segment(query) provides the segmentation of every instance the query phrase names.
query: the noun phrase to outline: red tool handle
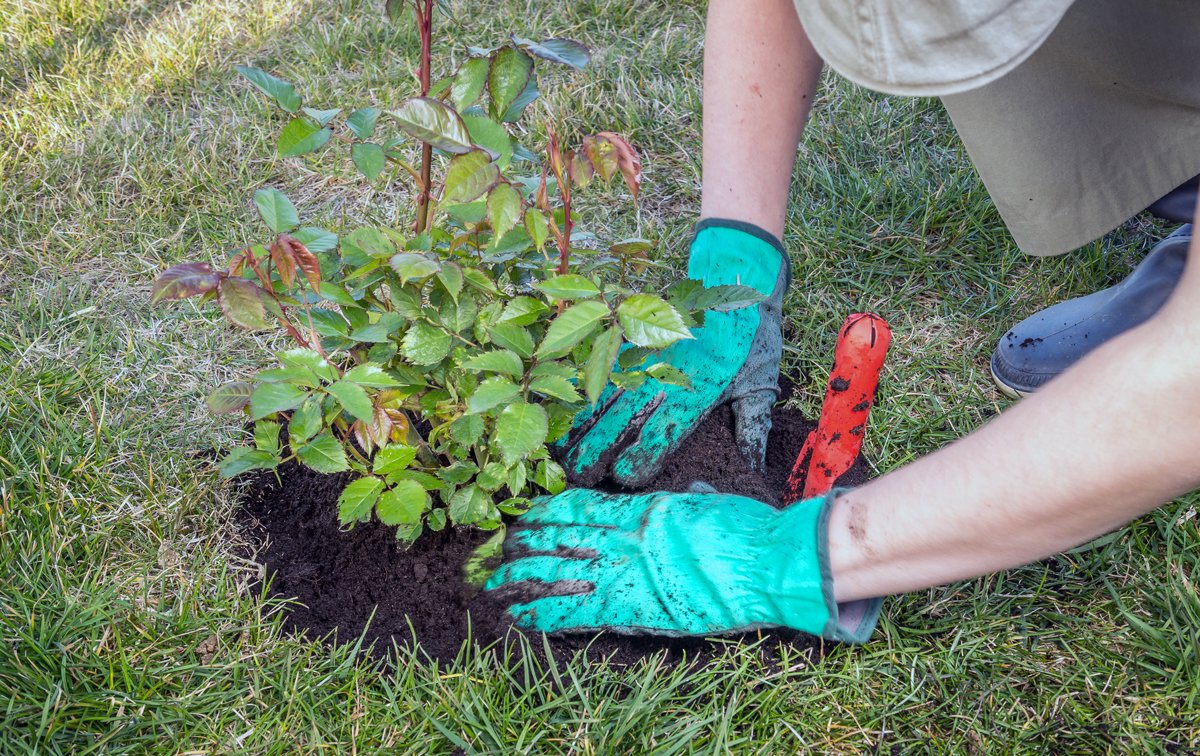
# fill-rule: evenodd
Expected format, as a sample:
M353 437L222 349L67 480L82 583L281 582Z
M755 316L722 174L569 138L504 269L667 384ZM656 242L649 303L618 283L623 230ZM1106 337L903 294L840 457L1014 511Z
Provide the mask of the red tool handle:
M827 493L839 477L853 465L859 454L869 414L878 384L879 376L891 339L891 331L886 321L874 314L856 313L848 317L841 328L835 350L835 359L818 425L807 437L789 478L785 502L790 503Z

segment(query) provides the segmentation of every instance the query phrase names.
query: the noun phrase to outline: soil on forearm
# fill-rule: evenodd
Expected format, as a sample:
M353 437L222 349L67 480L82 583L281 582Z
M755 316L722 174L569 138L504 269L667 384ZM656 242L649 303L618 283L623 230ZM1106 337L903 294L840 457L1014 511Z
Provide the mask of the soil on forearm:
M396 541L393 530L374 521L343 531L336 520L337 498L349 479L344 475L320 475L291 462L273 472L257 475L247 486L238 515L240 523L258 545L255 558L271 577L269 594L290 601L284 622L285 629L315 638L333 637L344 643L363 635L375 655L387 655L394 643L405 647L415 637L425 655L442 662L454 659L469 636L482 647L516 631L507 622L501 606L465 583L461 565L491 534L471 529L453 529L424 535L408 549ZM683 491L699 479L721 491L749 496L777 505L805 436L814 426L795 409L776 407L764 474L751 470L734 448L732 411L727 406L717 408L669 460L658 477L641 490ZM703 664L723 655L731 642L755 642L765 664L776 668L782 658L814 658L820 651L822 640L794 631L772 630L712 639L617 635L612 633L551 638L548 644L556 657L568 658L584 647L591 659L609 658L612 664L627 665L652 655L672 665L685 659ZM866 481L866 469L861 460L838 483L852 487Z

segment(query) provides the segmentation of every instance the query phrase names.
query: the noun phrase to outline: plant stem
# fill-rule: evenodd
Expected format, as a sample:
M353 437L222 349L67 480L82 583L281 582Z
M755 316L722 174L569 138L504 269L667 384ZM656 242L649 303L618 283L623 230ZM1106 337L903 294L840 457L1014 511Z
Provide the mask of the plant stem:
M431 59L433 0L414 0L414 8L416 16L421 47L419 71L420 94L423 98L428 95L431 84ZM417 205L416 232L421 233L427 229L431 191L430 181L432 156L432 146L426 143L422 147L421 160L420 183Z

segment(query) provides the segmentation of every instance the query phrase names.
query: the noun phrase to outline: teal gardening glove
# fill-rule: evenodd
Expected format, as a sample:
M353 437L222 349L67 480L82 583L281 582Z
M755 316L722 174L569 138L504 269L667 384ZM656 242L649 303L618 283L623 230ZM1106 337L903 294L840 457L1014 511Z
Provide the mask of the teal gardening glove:
M608 386L594 407L584 410L557 449L573 481L592 486L610 473L617 482L635 488L657 475L667 454L675 450L717 405L732 400L738 449L754 469L762 469L771 421L771 409L778 396L778 374L782 351L780 320L782 301L791 274L788 259L779 240L759 227L733 221L711 219L700 221L690 250L688 276L707 285L738 284L751 286L768 297L757 305L727 312L707 312L703 326L693 330L694 338L678 342L649 359L668 363L688 376L692 388L667 385L650 378L637 390L623 390Z
M506 560L485 586L499 598L512 603L508 610L516 626L549 633L607 630L629 634L704 635L781 626L840 641L860 643L868 640L878 619L880 598L838 605L834 600L827 545L828 517L837 492L779 509L749 498L719 493L612 495L576 488L555 497L540 499L510 530L504 547Z

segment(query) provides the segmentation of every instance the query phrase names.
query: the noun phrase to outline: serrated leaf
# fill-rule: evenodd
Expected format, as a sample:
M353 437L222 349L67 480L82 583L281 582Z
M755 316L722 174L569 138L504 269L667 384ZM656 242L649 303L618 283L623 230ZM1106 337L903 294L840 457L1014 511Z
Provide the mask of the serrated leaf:
M539 405L518 401L509 405L502 410L497 421L494 440L506 463L511 464L526 457L544 444L548 433L548 419L545 409Z
M458 113L440 101L432 98L419 97L408 100L397 109L388 113L396 119L401 129L415 138L441 150L455 154L467 153L471 148L471 139L466 127Z
M355 267L360 267L369 263L374 259L380 259L390 257L395 251L395 245L383 232L376 228L364 227L351 232L342 242L342 254L346 264Z
M468 410L472 413L481 413L498 406L510 403L520 395L520 388L507 378L496 376L482 381L467 401Z
M443 190L442 203L467 203L483 195L496 185L500 178L499 168L483 150L472 150L451 160L446 172Z
M491 500L487 493L476 486L471 485L462 487L452 495L448 503L449 516L456 525L468 525L476 523L484 518L490 508Z
M634 391L638 389L644 384L646 376L645 372L640 371L614 372L609 376L612 383L619 388L630 391Z
M457 301L459 296L462 291L464 284L463 272L460 266L451 262L447 262L442 264L437 273L438 279L446 290L453 300Z
M339 376L338 370L314 349L297 347L276 353L277 357L284 366L300 368L309 372L316 379L327 382L331 382L337 380Z
M389 263L393 270L400 276L402 285L411 281L421 281L437 273L442 267L439 262L421 254L409 252L396 253L391 257Z
M253 387L250 383L238 381L224 383L213 391L206 399L206 403L212 414L227 414L241 409L247 405L253 392Z
M263 383L256 387L251 395L250 402L250 420L257 420L272 414L276 412L290 410L300 405L308 395L305 391L289 383Z
M449 354L452 344L451 336L443 330L424 322L415 322L406 332L401 342L401 351L406 360L417 366L424 366L437 364Z
M553 357L568 351L588 337L609 314L609 308L604 302L590 300L577 303L558 315L551 323L541 343L534 355L538 357Z
M474 104L479 98L487 82L490 61L485 57L470 57L459 68L450 89L450 97L455 106L460 112Z
M447 522L447 510L443 508L431 510L426 519L426 523L429 528L436 532L444 529Z
M380 109L373 107L366 107L355 110L346 118L346 124L359 140L368 140L373 136L378 118L381 113Z
M386 157L383 149L379 145L367 142L359 142L351 145L351 155L353 163L369 182L374 182L386 167Z
M380 318L377 322L368 324L354 329L348 337L356 341L372 343L386 343L392 334L402 327L405 321L399 313L393 312L386 312L381 314Z
M634 346L630 345L620 351L617 362L618 367L623 370L628 370L643 364L648 356L656 351L650 348Z
M259 420L254 425L255 448L277 456L280 449L280 423L269 420Z
M402 444L392 443L382 448L374 457L372 469L374 473L386 476L406 469L416 457L417 448Z
M511 322L500 323L487 327L487 332L493 343L499 346L512 351L524 359L532 357L534 346L532 335L526 328Z
M324 146L332 136L332 132L328 129L322 128L303 115L292 119L285 125L280 134L277 146L278 154L283 157L291 157L298 156L312 152Z
M545 215L540 211L531 207L526 210L524 218L524 226L531 239L535 244L539 250L543 250L549 237L549 222Z
M266 329L269 325L260 287L248 280L239 278L226 278L221 280L218 287L219 303L228 320L237 325L250 330Z
M151 296L151 306L165 300L178 300L211 292L218 286L219 276L208 263L186 263L170 267L159 276L153 286Z
M235 66L236 70L262 92L274 100L280 107L289 112L295 112L300 108L301 99L293 85L257 68L249 66Z
M451 422L449 431L452 438L459 443L466 446L474 445L481 437L485 428L484 420L480 415L472 414L465 414Z
M349 467L345 452L341 444L330 433L322 433L296 450L297 457L300 462L314 471L322 473L332 473L346 471Z
M475 482L478 486L489 493L493 493L506 483L507 471L504 465L498 462L491 462L484 466L477 476Z
M532 380L529 387L533 391L549 397L570 403L578 402L581 398L574 386L569 380L555 375L543 375Z
M505 530L500 530L473 551L464 564L464 582L476 590L481 590L498 567L500 563L505 535Z
M500 373L519 378L524 372L524 366L520 357L515 352L504 349L481 353L463 361L461 365L462 369Z
M668 303L657 296L646 294L634 294L617 306L617 316L624 329L626 339L633 344L654 349L664 348L680 340L694 338L677 311Z
M506 483L511 493L518 495L524 490L527 480L527 468L525 462L520 462L512 466L507 479ZM561 405L551 405L555 407L561 407Z
M296 227L299 223L298 213L295 207L283 193L276 189L268 187L257 190L254 195L254 201L262 218L269 228L277 233L282 233Z
M527 106L537 99L540 93L538 89L536 71L533 71L523 90L509 106L500 119L503 122L515 122L521 118Z
M399 481L393 487L382 494L376 508L377 515L382 523L389 526L420 525L422 515L430 508L430 497L423 487L413 481Z
M463 270L464 280L467 284L480 291L494 295L498 295L499 291L492 280L484 272L471 268L467 268Z
M379 478L369 476L355 480L348 484L339 497L338 502L338 515L341 525L348 525L355 522L367 522L379 498L385 483Z
M279 461L271 452L245 447L238 447L231 451L217 466L220 475L225 478L231 478L251 470L260 469L272 469L278 466Z
M742 308L757 304L765 300L766 296L753 287L742 285L719 285L706 288L695 295L693 308L699 310L711 310L717 312L725 312Z
M552 495L557 494L564 490L566 486L566 477L564 469L553 460L544 460L538 463L534 477L534 482Z
M301 111L322 127L326 126L333 118L342 112L341 108L327 109L322 110L305 107Z
M526 326L536 322L541 315L549 310L546 303L528 296L521 295L511 299L502 312L497 322L501 324L508 323L519 326Z
M513 140L504 127L500 124L483 115L466 114L462 116L474 144L494 154L497 165L502 171L511 163L514 154Z
M488 75L488 84L491 97L490 112L494 118L501 118L524 90L532 77L533 69L533 59L527 54L516 47L506 46L497 51L492 57Z
M619 326L611 326L593 340L592 350L585 365L583 382L584 390L589 402L594 405L607 384L622 344L622 333Z
M451 485L459 485L467 482L477 473L478 467L473 463L463 460L459 460L448 466L441 468L438 472L438 477Z
M586 299L600 295L600 289L590 280L578 274L561 274L547 280L535 283L534 287L557 299L565 300Z
M494 237L497 241L506 233L515 226L521 218L522 200L519 192L511 184L500 182L488 193L487 204L488 218L492 226Z
M625 138L613 132L604 131L584 138L582 149L595 169L606 183L617 173L621 173L636 202L641 180L641 164L636 152Z
M577 377L578 371L576 368L566 363L555 361L545 361L539 363L531 369L529 373L531 377L550 376L556 376L572 382Z
M591 54L588 48L582 44L573 40L558 38L551 38L539 43L517 37L513 37L514 41L530 53L547 61L570 66L582 71L590 62Z
M621 242L611 245L609 249L610 254L620 257L634 256L643 254L648 251L653 247L653 243L647 240L641 239L626 239Z
M379 364L366 363L357 366L346 372L342 380L352 382L366 388L384 388L408 385L386 372Z
M374 418L374 409L370 399L363 388L356 383L340 380L326 387L327 391L336 398L343 408L352 416L366 423L371 423Z
M288 423L289 442L294 446L304 443L318 433L323 428L323 415L319 394L308 397L292 414Z
M646 374L664 384L677 386L690 389L692 384L690 378L680 370L669 364L664 362L659 362L645 369Z

